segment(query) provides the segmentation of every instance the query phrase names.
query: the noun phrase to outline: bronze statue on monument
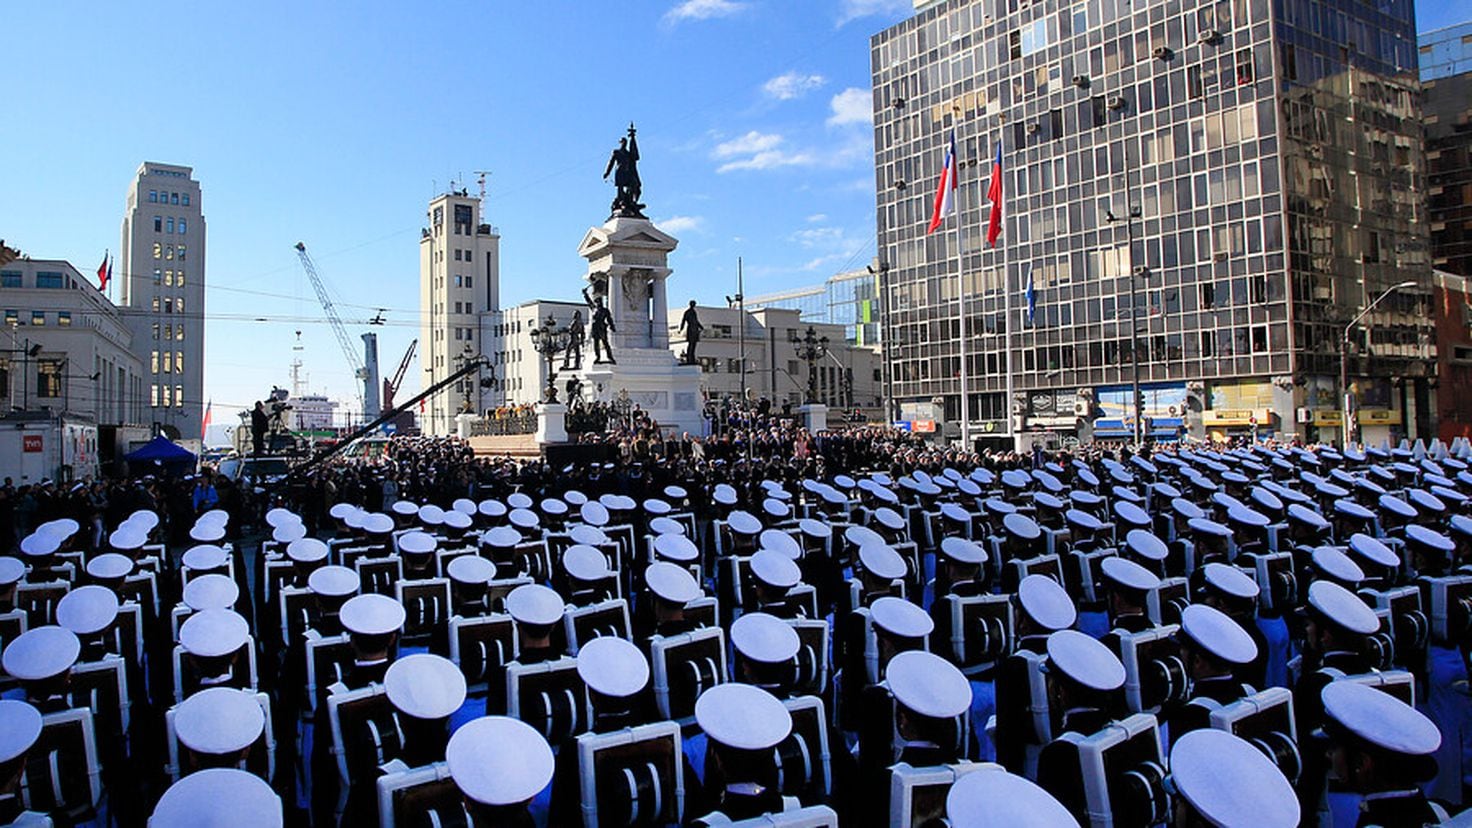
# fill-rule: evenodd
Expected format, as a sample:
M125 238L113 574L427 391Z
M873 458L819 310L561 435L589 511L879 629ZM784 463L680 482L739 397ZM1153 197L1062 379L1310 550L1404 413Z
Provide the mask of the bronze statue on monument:
M619 139L618 147L614 149L603 173L603 177L606 181L612 172L616 195L611 205L611 217L646 218L642 211L646 205L640 203L641 189L641 182L637 167L639 156L635 127L631 121L626 137Z

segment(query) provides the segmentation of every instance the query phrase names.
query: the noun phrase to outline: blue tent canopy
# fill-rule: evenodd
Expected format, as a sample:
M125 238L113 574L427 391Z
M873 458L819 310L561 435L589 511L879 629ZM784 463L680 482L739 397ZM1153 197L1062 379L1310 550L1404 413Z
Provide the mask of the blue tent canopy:
M195 455L182 447L162 436L156 436L149 442L124 457L126 461L134 463L146 463L159 462L167 465L184 464L193 465L196 460Z

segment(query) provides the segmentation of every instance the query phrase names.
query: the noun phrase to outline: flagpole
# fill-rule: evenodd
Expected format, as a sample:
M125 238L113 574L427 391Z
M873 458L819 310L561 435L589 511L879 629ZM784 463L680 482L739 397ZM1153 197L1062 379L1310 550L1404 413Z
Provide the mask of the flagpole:
M970 435L968 347L967 318L965 300L963 228L964 212L960 202L959 172L960 164L958 144L957 155L954 161L957 178L955 213L956 217L955 227L956 243L958 308L959 312L958 320L960 371L960 396L961 438L965 452L974 451ZM953 124L953 139L959 125L959 107L956 111L957 123Z
M1002 277L1004 320L1005 376L1005 394L1004 411L1007 417L1007 434L1013 451L1017 451L1016 417L1020 415L1013 414L1014 400L1013 356L1012 340L1014 327L1011 315L1011 293L1008 250L1005 223L1008 213L1004 208L1001 212L1003 225L1001 235L1003 239L1002 256ZM999 196L1004 202L1007 189L1003 176ZM1000 128L997 137L999 159L1002 153L1001 147L1002 133ZM1001 165L1003 171L1009 168L1005 165Z

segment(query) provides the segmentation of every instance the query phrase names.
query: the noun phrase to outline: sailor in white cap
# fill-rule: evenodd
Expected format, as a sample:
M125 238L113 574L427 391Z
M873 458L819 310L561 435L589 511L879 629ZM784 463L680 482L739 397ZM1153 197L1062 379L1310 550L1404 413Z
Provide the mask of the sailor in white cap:
M565 593L570 604L576 607L584 607L617 597L617 587L616 574L610 569L608 559L598 548L582 544L573 544L563 552L561 571L566 575L567 581Z
M447 547L458 547L463 545L466 534L471 530L474 521L470 515L459 510L452 510L444 513L442 527Z
M399 636L406 619L406 611L400 602L386 596L371 593L356 595L343 604L339 613L339 622L348 634L354 653L354 664L342 680L348 690L355 690L381 681L397 652Z
M186 550L180 559L182 567L187 570L187 577L197 577L204 574L229 574L231 561L229 552L221 546L210 543L199 543Z
M801 581L802 573L798 564L791 558L781 552L765 548L754 553L749 562L752 576L753 603L756 610L781 618L799 618L805 615L800 601L789 601L788 595Z
M729 635L736 658L733 673L734 679L763 688L780 698L787 698L796 675L796 658L801 645L796 630L784 620L763 612L750 612L743 615L731 624Z
M1300 806L1293 789L1279 768L1260 750L1244 739L1222 730L1200 729L1176 739L1169 756L1171 786L1177 795L1173 825L1183 828L1190 826L1219 826L1223 828L1290 828L1299 824Z
M446 573L450 580L452 614L467 618L481 617L491 610L487 600L489 583L496 578L497 566L489 560L477 554L463 554L452 557L446 567Z
M1304 669L1294 692L1295 717L1301 733L1310 732L1321 724L1320 690L1339 676L1367 674L1373 667L1365 653L1366 638L1380 629L1381 620L1359 596L1339 585L1328 581L1316 581L1310 585L1304 612Z
M974 758L968 716L972 701L971 685L957 667L939 656L922 650L897 654L889 664L883 684L865 690L860 738L861 789L875 796L871 803L881 813L888 813L889 768L900 761L915 767L948 765Z
M182 663L185 669L182 685L187 694L195 688L226 685L243 686L250 678L238 663L250 638L249 625L243 617L228 609L216 609L192 613L179 628L179 643L187 657Z
M734 510L726 517L726 524L730 532L731 548L724 551L728 554L748 556L756 550L759 536L763 528L762 522L755 516L748 512L741 510Z
M537 584L525 584L511 591L506 598L506 610L516 622L518 642L518 653L517 662L523 664L535 664L557 659L562 655L554 644L553 633L563 622L566 604L563 598L551 588Z
M1210 712L1257 692L1252 686L1241 681L1234 673L1253 662L1257 655L1257 646L1250 635L1234 619L1217 609L1203 604L1192 604L1182 611L1180 627L1176 637L1181 646L1181 654L1190 684L1189 700L1176 714L1169 717L1169 733L1172 741L1189 731L1209 726Z
M312 629L325 636L334 636L342 633L340 610L343 604L357 593L362 583L354 571L339 565L325 565L313 570L307 580L307 586L312 592L315 605L309 616L303 620L302 629Z
M952 828L1052 828L1071 824L1073 817L1053 796L1028 779L999 768L985 766L957 778L947 794L946 815Z
M420 530L410 530L398 536L397 547L402 559L404 579L422 579L435 577L435 553L439 542L435 536Z
M1053 741L1043 748L1038 759L1037 782L1070 811L1082 825L1088 822L1085 787L1077 744L1061 737L1070 732L1087 737L1113 723L1118 693L1127 675L1118 657L1103 644L1087 635L1073 630L1064 630L1052 634L1047 642L1048 700L1055 723Z
M1437 773L1435 755L1444 738L1430 719L1399 699L1374 687L1350 681L1335 681L1324 687L1321 693L1324 716L1324 732L1330 743L1329 763L1335 779L1361 798L1357 825L1412 826L1440 824L1448 817L1444 809L1427 800L1419 787Z
M466 724L451 736L445 753L450 775L463 797L469 824L473 828L533 828L545 824L555 767L554 754L544 737L530 726L518 720L502 716L487 716Z
M283 824L283 810L280 798L266 781L249 772L232 768L210 768L183 777L168 788L158 802L148 822L149 828L223 828L248 825L254 828L280 828Z
M57 624L76 634L82 646L79 661L94 661L121 649L114 644L109 647L108 635L116 620L119 609L118 597L114 592L100 585L87 585L74 588L58 602L55 613Z
M446 746L452 727L467 699L467 684L459 668L447 659L437 655L422 653L404 656L394 661L385 674L384 683L389 700L398 714L398 725L405 738L400 756L410 767L420 767L444 760Z
M21 784L28 754L36 743L43 729L43 717L30 703L18 700L5 699L0 701L0 823L19 826L51 824L48 817L38 812L27 811L21 795Z
M20 682L24 691L24 699L44 714L65 710L71 707L67 692L70 686L71 670L80 655L81 645L76 635L65 627L50 625L29 630L9 642L0 656L0 662L6 674Z
M649 565L643 573L649 596L649 612L636 619L636 628L641 630L638 637L641 646L647 653L649 640L656 636L672 636L692 631L698 627L698 622L686 614L689 603L705 596L700 586L688 570L676 564L661 561Z
M400 499L394 502L389 508L397 528L402 529L412 526L419 512L419 508L413 501ZM345 504L334 505L334 510Z
M389 515L379 512L374 512L366 515L363 519L362 527L365 534L363 545L369 548L362 553L364 557L377 557L391 553L392 547L392 533L395 527L394 521Z
M230 687L212 687L196 691L173 709L174 732L182 748L179 758L181 775L207 768L222 768L237 767L248 770L247 761L253 747L261 738L267 724L263 709L254 692ZM262 762L260 772L266 771Z
M775 785L777 777L773 749L789 736L792 729L792 716L782 702L765 690L751 685L731 682L714 686L704 691L695 703L695 719L706 737L707 749L704 757L691 757L691 762L702 781L703 802L701 810L719 811L734 821L782 811L782 793Z
M1136 633L1145 631L1155 626L1147 611L1149 593L1160 587L1160 579L1147 568L1133 560L1118 556L1106 556L1099 564L1108 595L1107 604L1111 626L1111 636L1121 632Z
M845 615L856 609L870 605L879 598L888 595L903 596L905 589L905 578L910 574L906 562L895 549L879 539L860 545L857 556L858 565L855 569L855 578L848 580L848 589L839 594L839 615Z
M7 613L15 608L14 600L17 584L26 576L27 570L25 563L17 558L9 556L0 556L0 613Z
M1234 566L1219 562L1211 562L1192 574L1191 583L1194 600L1220 610L1237 622L1252 637L1259 653L1252 663L1237 671L1238 678L1255 687L1262 688L1273 686L1286 688L1290 686L1287 663L1290 656L1290 644L1283 619L1260 618L1258 611L1260 588L1256 579Z

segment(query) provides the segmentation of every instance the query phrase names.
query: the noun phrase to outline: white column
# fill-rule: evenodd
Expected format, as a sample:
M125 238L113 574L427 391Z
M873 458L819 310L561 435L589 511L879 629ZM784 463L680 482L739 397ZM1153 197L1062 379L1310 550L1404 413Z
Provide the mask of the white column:
M653 282L652 311L653 315L650 347L664 351L669 349L668 300L665 274L656 272Z

